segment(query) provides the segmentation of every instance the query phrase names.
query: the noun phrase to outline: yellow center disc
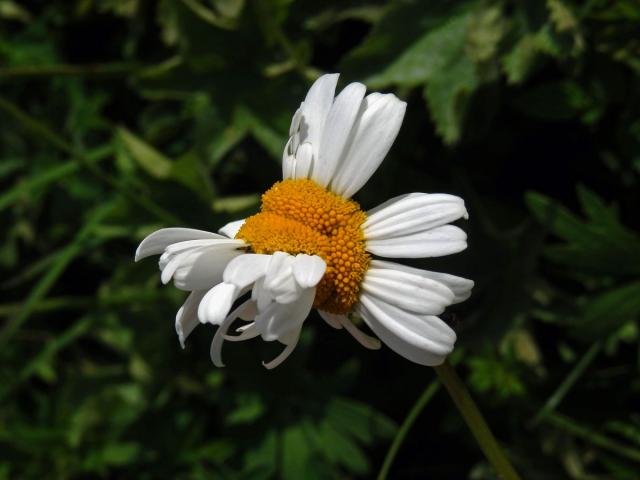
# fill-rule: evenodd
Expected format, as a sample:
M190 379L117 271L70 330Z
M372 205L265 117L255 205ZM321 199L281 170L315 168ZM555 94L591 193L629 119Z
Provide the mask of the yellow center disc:
M271 254L277 251L282 251L293 255L301 253L320 256L327 264L326 273L317 287L314 307L332 313L340 314L348 312L357 301L361 283L370 263L370 256L365 250L364 234L361 227L367 217L357 203L327 191L311 180L305 179L287 179L273 185L262 197L261 212L248 218L235 237L249 243L252 252L263 254Z

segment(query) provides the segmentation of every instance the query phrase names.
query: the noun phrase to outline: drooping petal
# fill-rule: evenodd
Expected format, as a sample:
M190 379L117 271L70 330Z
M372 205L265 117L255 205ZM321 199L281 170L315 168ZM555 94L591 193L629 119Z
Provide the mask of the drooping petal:
M412 361L422 365L433 366L441 364L452 350L456 337L455 332L437 317L433 316L417 316L393 306L376 300L366 295L362 295L357 309L367 324L380 339L395 352Z
M265 310L259 312L256 316L255 321L259 328L263 339L267 341L271 341L278 340L290 332L299 329L307 317L312 307L315 296L315 288L309 288L302 291L296 300L287 304L282 304L275 301L268 305Z
M306 288L315 287L321 280L326 270L326 263L317 255L312 256L304 254L298 254L295 258L292 268L295 279L301 288Z
M369 268L365 275L362 285L362 292L378 298L387 303L391 303L405 310L419 314L437 315L443 312L446 307L451 304L454 298L454 293L446 286L440 282L404 271L395 269L377 268Z
M442 226L466 216L467 212L462 199L453 195L439 194L412 193L394 198L367 212L367 219L363 225L366 240L373 240L404 236Z
M135 258L136 262L144 258L154 255L160 254L171 244L188 240L201 239L206 239L225 238L218 234L201 230L185 228L166 228L155 231L142 240L136 251Z
M469 298L474 284L472 280L444 273L425 270L404 265L393 262L384 261L376 259L371 261L370 269L389 269L405 271L405 272L425 277L441 283L448 287L455 295L452 303L459 303Z
M296 283L292 267L296 258L285 252L275 252L272 256L265 275L262 295L262 299L259 304L264 305L267 298L267 302L273 299L279 303L291 303L297 299L302 288Z
M210 350L210 356L213 363L218 367L224 367L224 363L222 362L221 353L222 346L228 330L231 325L244 311L248 306L249 302L245 302L234 310L234 311L224 318L214 336Z
M184 303L177 313L175 323L175 327L181 347L184 349L186 339L199 323L197 313L199 304L206 292L204 291L192 291L189 295Z
M269 362L263 362L263 366L268 369L272 369L278 366L288 358L295 348L299 339L300 330L291 332L286 338L281 339L286 346L280 354L275 358Z
M246 219L241 219L234 221L228 223L224 226L218 230L219 233L233 240L244 223Z
M334 192L344 197L349 198L359 190L374 173L390 149L399 131L407 105L392 94L366 96L362 104L362 112L353 127L354 131L347 146L341 163L333 177L330 188Z
M343 327L339 319L340 315L334 314L320 310L317 310L319 314L324 321L334 329L342 329Z
M245 253L231 245L218 245L212 247L202 248L197 250L191 255L186 257L178 267L173 275L174 284L177 288L188 291L195 290L206 290L221 282L223 277L223 273L229 262L236 257Z
M230 261L223 274L223 278L224 282L235 285L239 290L243 290L253 284L259 278L265 275L268 266L271 259L271 255L255 254L245 254L237 257Z
M345 87L335 100L328 114L320 144L319 153L314 170L311 178L322 187L328 186L340 162L352 131L353 126L360 112L363 99L367 88L359 83L353 83Z
M356 327L349 318L345 315L339 316L340 322L349 333L364 347L372 350L376 350L381 348L381 343L379 339L370 336L366 334Z
M211 323L219 326L228 314L233 304L237 297L238 289L235 285L228 283L219 283L205 294L199 305L198 312L198 317L201 323Z
M465 232L456 226L449 225L445 225L433 229L400 237L371 240L366 241L366 250L373 254L384 257L395 258L412 258L435 257L457 253L464 250L467 246L467 236Z

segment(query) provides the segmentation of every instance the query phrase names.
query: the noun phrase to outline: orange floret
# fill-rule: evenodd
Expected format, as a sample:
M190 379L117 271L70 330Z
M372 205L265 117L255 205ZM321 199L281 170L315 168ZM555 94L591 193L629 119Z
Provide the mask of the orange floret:
M248 218L235 237L246 241L254 253L269 254L282 250L293 255L301 253L320 256L327 264L326 273L317 287L314 307L331 313L340 314L348 312L357 301L363 277L369 266L370 256L365 250L364 234L361 227L367 217L355 201L343 198L324 189L309 179L287 179L275 184L263 194L261 212Z

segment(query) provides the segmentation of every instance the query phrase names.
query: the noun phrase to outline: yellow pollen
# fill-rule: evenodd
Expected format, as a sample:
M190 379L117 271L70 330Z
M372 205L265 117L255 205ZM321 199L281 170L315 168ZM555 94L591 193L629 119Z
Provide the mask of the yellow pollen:
M273 185L262 197L261 213L249 217L235 237L246 241L254 253L271 254L277 251L283 251L293 255L301 253L320 256L327 265L326 272L317 287L314 307L330 313L340 314L348 312L358 299L361 284L370 262L370 256L365 250L364 234L361 227L367 217L357 203L330 192L308 179L287 179Z

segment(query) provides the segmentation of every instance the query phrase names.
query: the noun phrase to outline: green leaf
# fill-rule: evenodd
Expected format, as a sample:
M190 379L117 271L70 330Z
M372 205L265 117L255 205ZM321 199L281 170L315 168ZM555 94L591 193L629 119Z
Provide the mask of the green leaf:
M476 66L467 56L460 56L453 64L449 64L430 80L425 88L424 94L430 109L431 115L436 125L436 129L446 142L450 144L454 143L460 139L464 122L471 97L475 90L481 84L476 72Z
M465 37L470 18L469 14L465 12L459 15L450 17L437 26L428 30L402 53L398 58L382 71L365 79L365 83L372 88L382 88L390 85L417 86L429 81L436 77L463 53Z
M172 169L172 162L165 156L153 147L140 138L121 126L117 131L117 138L140 167L153 177L160 179L165 179L170 176Z
M282 478L286 480L288 479L295 480L305 478L310 455L309 445L303 429L300 425L294 425L286 428L282 434Z
M640 282L633 282L597 295L591 295L589 299L582 307L580 316L575 319L572 326L575 334L582 338L596 339L613 331L628 322L640 319Z
M355 442L334 428L329 422L325 421L320 425L320 431L322 446L326 455L331 462L344 466L351 472L361 475L366 474L369 470L369 464L365 455Z

